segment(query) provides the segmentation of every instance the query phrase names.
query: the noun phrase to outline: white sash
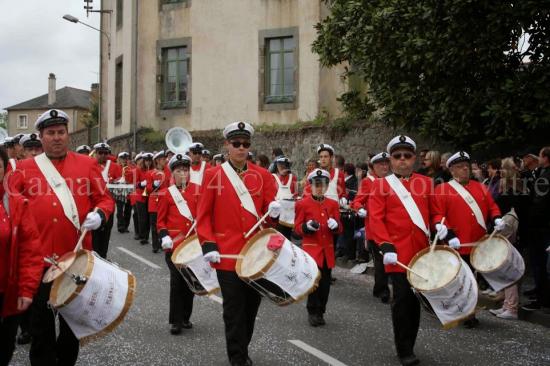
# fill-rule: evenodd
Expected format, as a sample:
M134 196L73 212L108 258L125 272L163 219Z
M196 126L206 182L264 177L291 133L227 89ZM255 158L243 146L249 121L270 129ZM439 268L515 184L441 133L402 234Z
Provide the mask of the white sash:
M107 160L107 161L103 170L102 173L103 178L106 183L109 183L109 169L111 164L111 160Z
M376 178L373 176L368 174L367 177L371 182L374 182Z
M206 162L202 160L201 165L199 171L195 171L192 169L190 169L190 182L196 184L200 186L202 184L203 176L204 171L206 166Z
M173 199L180 214L188 219L193 223L194 219L186 202L178 188L177 189L176 185L171 185L168 189L171 195L172 199Z
M37 165L43 175L51 188L59 200L66 216L73 224L77 230L80 230L80 225L78 211L74 198L65 180L46 155L43 153L34 158Z
M428 228L417 205L409 191L407 190L401 182L394 174L390 175L385 177L386 180L392 189L396 194L408 213L413 223L418 227L428 236L430 235Z
M12 158L8 160L10 161L9 162L12 168L12 171L15 171L16 169L16 160Z
M477 222L483 229L487 230L485 220L481 210L478 204L471 194L463 187L460 183L453 179L451 179L448 183L463 199L473 212Z
M250 194L248 190L242 181L239 176L227 161L221 165L222 168L234 189L236 193L244 208L252 214L259 219L259 216L256 210L254 203Z
M277 174L273 174L274 177L278 185L278 189L276 197L276 200L289 199L293 198L292 197L291 187L292 181L293 176L290 173L288 181L286 185L283 184Z
M335 167L334 174L334 175L328 186L327 190L324 196L337 202L339 202L338 189L338 185L339 169Z

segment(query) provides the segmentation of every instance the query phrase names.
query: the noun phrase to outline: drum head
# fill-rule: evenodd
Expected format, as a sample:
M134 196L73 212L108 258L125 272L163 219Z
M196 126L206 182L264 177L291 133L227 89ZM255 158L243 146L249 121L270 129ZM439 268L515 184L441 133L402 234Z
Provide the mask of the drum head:
M239 277L249 279L255 279L261 277L263 273L269 269L277 257L277 253L268 249L267 244L273 235L282 236L279 232L273 229L264 229L252 237L241 251L243 258L237 259L236 271Z
M411 261L409 265L413 271L427 279L427 281L410 272L407 273L408 280L414 288L420 291L428 291L438 289L450 283L457 275L461 267L461 261L459 255L451 249L439 246L430 254L430 247L419 252Z
M494 235L490 240L487 236L479 242L477 246L472 251L470 257L472 266L480 272L490 272L499 268L505 261L509 255L510 251L510 244L507 239L499 235Z
M171 258L173 263L176 267L180 267L193 260L199 256L202 256L202 250L197 234L189 237L182 242L176 249L173 253Z
M71 277L72 274L89 277L93 267L93 255L88 250L82 250L76 253L74 261L66 270L67 275L60 276L53 283L50 297L50 301L55 308L69 302L73 296L76 296L79 291L79 289L85 285L77 285Z
M75 260L76 256L76 252L68 252L58 259L58 266L52 265L46 272L43 277L43 283L49 283L53 281L60 276L72 265Z

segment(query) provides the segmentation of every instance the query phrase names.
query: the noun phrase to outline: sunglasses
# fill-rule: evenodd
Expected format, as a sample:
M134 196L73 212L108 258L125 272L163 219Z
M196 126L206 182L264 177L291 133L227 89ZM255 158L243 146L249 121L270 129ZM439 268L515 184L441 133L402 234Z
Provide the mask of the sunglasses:
M401 160L399 159L403 158L407 160L411 159L413 156L413 154L409 153L394 153L396 154L392 154L392 158L397 160Z
M238 147L243 146L245 148L249 148L251 145L252 144L248 141L243 141L245 142L239 141L231 141L230 144L235 148L240 148Z

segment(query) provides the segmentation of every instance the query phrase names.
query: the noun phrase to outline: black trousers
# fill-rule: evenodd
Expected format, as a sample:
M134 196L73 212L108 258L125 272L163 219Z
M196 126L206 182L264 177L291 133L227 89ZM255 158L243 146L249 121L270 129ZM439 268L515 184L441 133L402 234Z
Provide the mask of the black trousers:
M245 362L248 356L248 346L252 338L256 316L261 302L261 295L237 276L236 272L231 271L217 270L217 275L223 298L223 316L225 327L225 333L227 350L228 356L230 361Z
M161 248L161 244L158 236L157 229L157 214L156 212L152 212L150 213L149 214L149 219L151 235L152 243L152 248L158 250L162 249Z
M183 274L176 268L171 259L172 253L168 251L165 255L165 259L170 272L170 284L169 307L169 324L180 324L185 321L189 321L193 308L194 293L189 288L183 277Z
M418 299L413 292L407 278L405 273L391 273L390 275L393 287L393 301L391 305L391 310L395 344L398 357L406 357L413 354L419 326L420 318L420 304Z
M31 329L32 341L30 351L30 360L32 366L50 366L54 365L63 366L71 366L75 364L77 360L79 351L79 342L61 315L59 315L60 324L58 337L56 339L55 320L54 314L47 303L49 299L51 284L47 284L41 283L37 293L34 297L32 305L31 316Z
M16 337L19 324L20 316L18 315L14 315L3 318L0 317L0 366L7 366L12 358L15 348ZM2 293L0 293L0 310L3 306L3 302L4 298Z
M107 255L111 232L113 225L113 215L111 215L107 221L105 225L101 226L99 229L92 231L92 244L93 250L99 254L103 258L107 258Z
M138 231L140 239L144 240L148 240L149 238L150 225L149 224L149 215L147 207L147 201L143 202L136 202L136 206L138 214Z
M133 219L134 233L135 237L138 238L140 237L139 224L139 217L138 213L137 206L135 203L132 207L133 215L132 214Z
M276 230L280 232L282 234L290 241L292 232L293 229L287 226L279 224L277 224Z
M117 227L119 232L123 232L127 230L129 226L132 213L132 207L130 204L129 200L124 201L116 200L116 205Z
M353 216L349 215L342 215L342 219L343 231L342 233L344 246L345 250L345 254L348 260L356 260L356 251L357 253L356 242L358 242L354 239L355 229L355 221Z
M321 273L321 278L319 282L319 285L315 291L309 294L307 302L307 309L309 314L314 314L323 315L326 311L326 304L327 304L330 291L331 281L331 269L329 269L325 260L323 267L319 269Z
M383 257L380 253L380 249L373 240L368 240L368 246L372 254L374 265L374 277L375 281L373 289L373 296L377 297L381 297L387 295L389 296L390 292L388 284L388 276L385 272L383 261Z

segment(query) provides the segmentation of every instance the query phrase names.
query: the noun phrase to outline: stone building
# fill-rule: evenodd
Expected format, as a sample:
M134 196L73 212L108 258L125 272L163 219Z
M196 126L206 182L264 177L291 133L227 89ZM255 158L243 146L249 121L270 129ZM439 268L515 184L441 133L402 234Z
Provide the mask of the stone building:
M149 0L145 1L125 0L102 0L102 10L112 10L112 14L102 14L101 29L110 36L101 38L101 138L109 138L129 134L146 126L163 131L175 126L181 126L191 131L216 129L224 126L228 121L246 120L256 124L290 124L314 119L321 114L335 117L340 114L340 106L336 99L346 88L340 77L343 68L325 69L319 64L317 55L311 52L311 45L317 35L313 26L326 15L327 10L323 2L318 0Z

